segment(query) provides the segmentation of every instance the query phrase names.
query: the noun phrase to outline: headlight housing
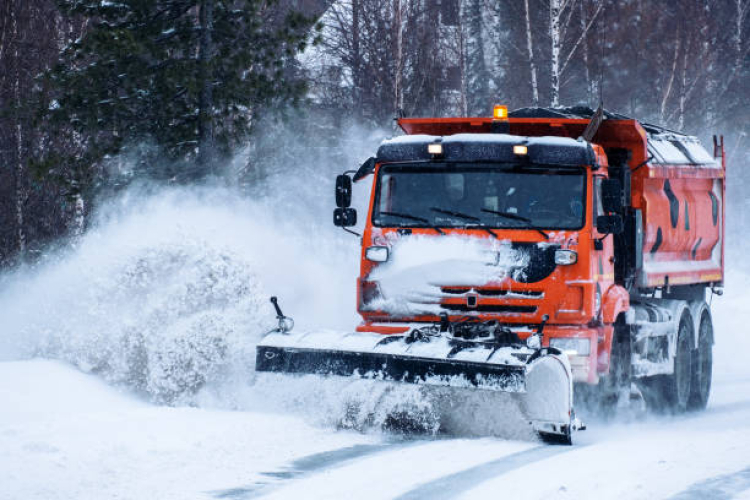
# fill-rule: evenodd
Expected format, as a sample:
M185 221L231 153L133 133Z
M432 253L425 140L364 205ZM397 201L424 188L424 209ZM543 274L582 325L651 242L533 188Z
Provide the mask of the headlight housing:
M556 250L554 255L555 265L571 265L577 263L577 253L572 250Z
M366 249L365 253L365 257L369 260L375 262L387 262L389 255L389 251L388 247L384 246L371 246Z
M589 338L550 338L550 346L558 349L569 355L578 356L588 356L591 351L591 342Z
M382 300L383 298L378 282L374 281L360 281L360 306L361 310L373 310L372 303Z

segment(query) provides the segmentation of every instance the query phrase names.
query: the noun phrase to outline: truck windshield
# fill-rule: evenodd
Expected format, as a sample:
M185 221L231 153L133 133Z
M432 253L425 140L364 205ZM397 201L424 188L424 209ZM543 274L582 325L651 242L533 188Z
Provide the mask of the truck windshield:
M386 165L380 169L372 221L377 227L467 227L553 229L581 229L585 224L584 210L586 178L585 169L561 169L526 164L522 166L482 164L442 164L436 167L423 165Z

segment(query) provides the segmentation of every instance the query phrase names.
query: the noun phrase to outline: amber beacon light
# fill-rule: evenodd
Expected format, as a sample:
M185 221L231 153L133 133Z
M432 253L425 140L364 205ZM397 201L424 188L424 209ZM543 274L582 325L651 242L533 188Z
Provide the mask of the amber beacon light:
M508 110L507 106L503 105L495 105L493 112L493 120L508 120Z

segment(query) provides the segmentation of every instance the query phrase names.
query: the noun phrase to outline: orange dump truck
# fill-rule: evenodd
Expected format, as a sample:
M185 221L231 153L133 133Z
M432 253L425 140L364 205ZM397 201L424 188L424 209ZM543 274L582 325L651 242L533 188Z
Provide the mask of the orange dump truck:
M358 309L364 321L351 332L290 332L279 309L280 328L258 345L256 370L365 377L422 384L436 390L483 390L515 400L522 416L542 435L567 442L578 425L573 409L573 393L592 395L603 405L610 405L624 396L639 391L648 404L676 411L705 408L711 387L713 329L707 294L722 292L723 267L725 167L722 141L715 139L710 155L697 139L619 115L582 108L560 110L528 108L508 114L504 107L496 107L493 118L408 118L397 122L406 134L383 142L377 153L357 171L337 178L334 223L345 228L356 226L357 213L351 206L352 181L373 185L362 234L361 272L357 282Z

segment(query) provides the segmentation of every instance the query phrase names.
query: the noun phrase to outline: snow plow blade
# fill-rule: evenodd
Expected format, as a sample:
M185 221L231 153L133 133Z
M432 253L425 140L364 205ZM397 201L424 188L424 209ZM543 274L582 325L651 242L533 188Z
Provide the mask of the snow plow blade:
M383 335L375 333L349 333L323 332L294 334L275 332L268 335L258 344L256 352L256 371L282 373L294 375L309 374L324 376L354 377L387 381L418 384L428 387L461 388L468 391L479 390L494 394L510 396L520 408L521 413L534 430L544 437L555 441L570 442L570 435L576 424L572 410L572 387L570 369L566 356L558 351L547 349L531 349L519 346L500 346L487 343L465 341L439 336L415 340L406 335Z
M373 378L403 382L451 386L473 386L485 389L513 392L525 392L525 368L521 366L498 365L465 361L444 360L373 352L367 353L314 349L299 349L269 346L259 346L257 350L256 370L289 373L346 376L359 375L365 378Z

